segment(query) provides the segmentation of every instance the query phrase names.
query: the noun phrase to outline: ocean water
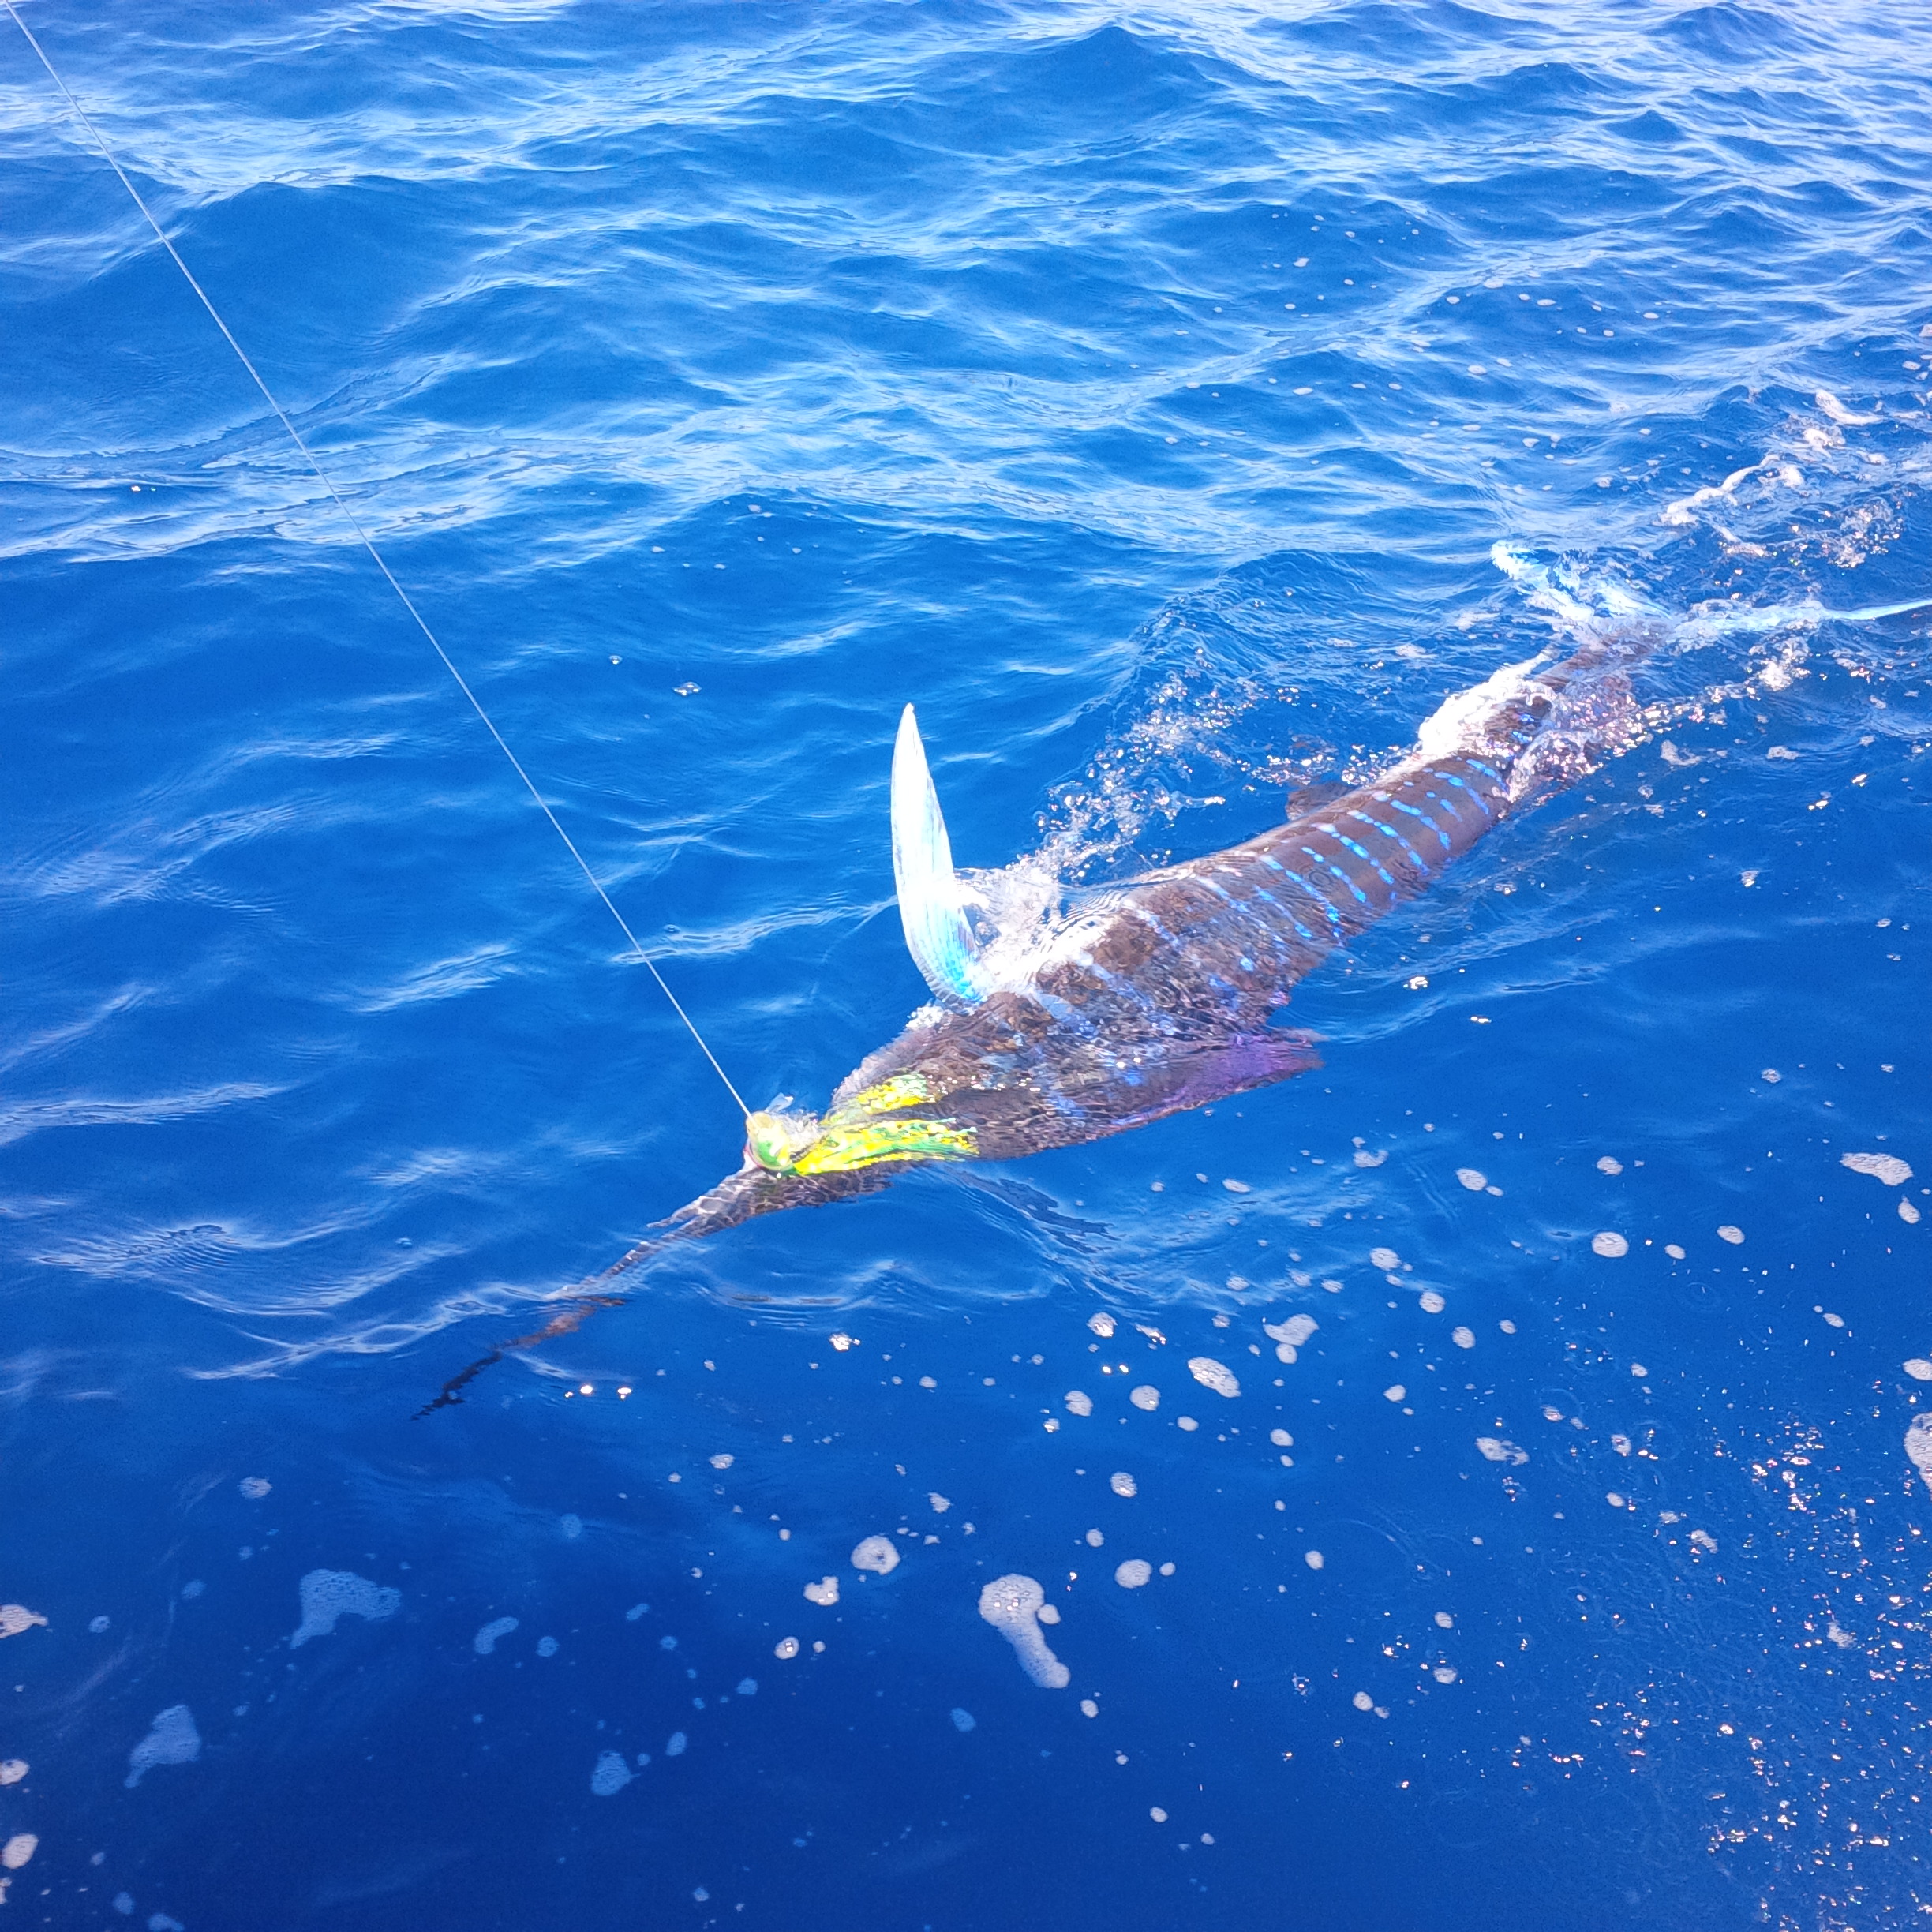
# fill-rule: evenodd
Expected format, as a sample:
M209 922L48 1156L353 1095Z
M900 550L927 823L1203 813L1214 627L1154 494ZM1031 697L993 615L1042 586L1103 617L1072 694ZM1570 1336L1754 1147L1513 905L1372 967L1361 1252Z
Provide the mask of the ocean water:
M1136 1133L1005 1167L925 1171L836 1209L779 1215L647 1264L627 1299L420 1411L740 1158L738 1112L9 21L0 21L0 609L5 611L0 1881L19 1923L66 1929L1902 1926L1932 1908L1925 897L1932 697L1922 616L1842 623L1753 614L1932 596L1932 128L1923 36L1895 8L1853 5L174 6L37 0L21 12L751 1103L822 1103L924 994L893 900L889 755L900 706L917 706L957 854L1104 881L1248 837L1294 788L1400 756L1444 695L1635 608L1667 645L1632 671L1641 710L1623 751L1392 915L1297 994L1319 1072ZM1052 1623L980 1593L1030 1577Z

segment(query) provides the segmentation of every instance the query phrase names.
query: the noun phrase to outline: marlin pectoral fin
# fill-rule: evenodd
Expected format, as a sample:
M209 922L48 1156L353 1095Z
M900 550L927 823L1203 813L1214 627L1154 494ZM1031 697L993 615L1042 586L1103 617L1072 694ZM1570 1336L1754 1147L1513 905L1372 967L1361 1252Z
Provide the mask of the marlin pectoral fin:
M975 1005L983 995L975 970L980 949L964 911L953 867L949 842L911 705L905 706L896 740L891 781L892 848L897 897L904 933L912 956L935 997L953 1006Z

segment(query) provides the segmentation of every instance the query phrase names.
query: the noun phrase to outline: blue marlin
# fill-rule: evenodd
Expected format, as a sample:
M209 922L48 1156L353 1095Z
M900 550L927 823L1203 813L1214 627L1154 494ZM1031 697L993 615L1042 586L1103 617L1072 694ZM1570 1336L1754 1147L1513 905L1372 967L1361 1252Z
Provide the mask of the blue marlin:
M1495 560L1585 641L1564 656L1553 647L1448 698L1421 725L1410 753L1383 775L1316 803L1291 796L1284 822L1228 848L1090 893L1013 934L990 930L979 895L959 876L912 706L899 724L891 781L892 847L899 908L908 949L934 996L894 1039L872 1053L838 1086L822 1115L781 1103L747 1114L743 1164L600 1275L567 1291L568 1306L541 1328L502 1346L525 1347L571 1330L593 1309L622 1300L608 1285L668 1244L708 1236L783 1208L831 1204L878 1190L914 1167L965 1161L1000 1161L1094 1140L1279 1081L1320 1065L1313 1035L1281 1024L1295 986L1368 927L1431 885L1503 822L1639 742L1646 729L1628 674L1647 655L1724 634L1900 615L1928 601L1841 613L1807 604L1676 620L1614 591L1591 609L1520 553L1498 545ZM455 1377L432 1407L450 1400L500 1349Z

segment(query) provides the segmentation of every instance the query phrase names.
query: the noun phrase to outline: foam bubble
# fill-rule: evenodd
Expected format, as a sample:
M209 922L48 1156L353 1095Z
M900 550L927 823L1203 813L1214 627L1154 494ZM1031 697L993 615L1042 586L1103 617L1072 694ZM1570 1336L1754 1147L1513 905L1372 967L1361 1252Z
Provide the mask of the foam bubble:
M1133 1405L1143 1411L1151 1412L1158 1409L1161 1395L1157 1388L1151 1385L1140 1385L1130 1391L1129 1399Z
M1070 1681L1070 1669L1054 1656L1040 1633L1039 1613L1044 1604L1044 1589L1036 1579L1017 1574L1000 1577L985 1585L979 1595L979 1606L980 1616L1004 1634L1013 1646L1021 1668L1037 1686L1049 1688L1062 1688Z
M1308 1567L1314 1571L1320 1571L1324 1567L1325 1558L1321 1551L1312 1549L1305 1552L1304 1560Z
M1093 1408L1092 1398L1081 1390L1071 1390L1067 1392L1064 1398L1065 1406L1070 1413L1079 1417L1091 1416Z
M1907 1455L1929 1488L1932 1489L1932 1411L1922 1411L1914 1417L1904 1440Z
M1319 1324L1315 1318L1305 1313L1297 1313L1279 1324L1263 1324L1264 1333L1278 1342L1295 1347L1303 1346L1317 1330Z
M396 1589L380 1586L354 1573L317 1570L305 1574L298 1586L302 1621L290 1640L290 1648L300 1647L311 1638L333 1634L339 1617L346 1613L373 1621L388 1619L399 1606L401 1595Z
M1372 1265L1385 1272L1396 1269L1400 1264L1400 1256L1397 1252L1386 1246L1378 1246L1371 1249L1368 1257Z
M607 1750L600 1754L590 1777L590 1787L593 1794L602 1797L612 1796L627 1785L634 1774L623 1755L614 1750Z
M710 1466L715 1470L723 1471L730 1469L735 1462L735 1456L730 1452L721 1452L712 1455L709 1459Z
M1664 1251L1668 1256L1673 1260L1682 1260L1687 1258L1686 1251L1681 1245L1675 1243L1666 1243Z
M29 1766L25 1761L17 1758L10 1758L0 1762L0 1786L8 1786L21 1781L27 1775Z
M803 1594L810 1601L824 1607L830 1607L839 1601L839 1584L836 1576L829 1574L820 1580L807 1583L803 1587Z
M9 1870L17 1870L24 1866L33 1857L39 1841L36 1835L28 1833L17 1833L9 1837L0 1848L0 1866Z
M1406 1386L1398 1383L1387 1387L1383 1392L1384 1398L1392 1402L1400 1402L1406 1398Z
M129 1773L124 1783L128 1789L137 1787L145 1773L155 1767L191 1763L199 1758L202 1743L188 1705L178 1705L161 1711L153 1720L148 1734L137 1743L129 1754Z
M1485 1458L1493 1462L1519 1465L1526 1463L1529 1458L1526 1452L1507 1440L1485 1436L1476 1438L1476 1447Z
M799 1639L791 1635L780 1640L774 1648L774 1656L782 1661L789 1661L796 1657L799 1653L801 1646Z
M1488 1185L1487 1176L1481 1171L1472 1167L1461 1167L1455 1170L1457 1180L1466 1189L1472 1192L1482 1192Z
M1176 1427L1185 1432L1193 1432L1197 1430L1200 1425L1196 1419L1189 1416L1183 1415L1176 1417Z
M900 1559L899 1552L891 1540L880 1534L863 1538L852 1550L850 1560L854 1568L884 1576L897 1567Z
M1359 1711L1367 1713L1373 1708L1373 1699L1368 1693L1357 1690L1353 1696L1351 1701L1354 1708Z
M1458 1326L1451 1331L1451 1339L1455 1345L1462 1349L1472 1349L1475 1345L1476 1338L1473 1331L1466 1326Z
M1599 1158L1595 1164L1598 1170L1608 1175L1620 1174L1623 1170L1623 1163L1612 1156L1606 1155Z
M1605 1230L1593 1235L1590 1245L1593 1252L1600 1256L1606 1258L1619 1258L1627 1255L1629 1246L1627 1238L1620 1233Z
M1109 1477L1109 1486L1114 1494L1125 1498L1130 1498L1137 1495L1137 1485L1133 1477L1127 1472L1115 1472Z
M1103 1339L1109 1339L1115 1333L1117 1325L1114 1316L1104 1311L1097 1311L1088 1318L1087 1325L1091 1332Z
M1916 1224L1921 1218L1920 1210L1908 1200L1900 1199L1897 1204L1897 1211L1900 1219L1908 1224Z
M688 1741L687 1734L680 1732L672 1734L666 1742L664 1754L668 1758L682 1755L687 1747Z
M567 1513L560 1518L560 1532L567 1539L576 1539L581 1536L584 1526L581 1517L574 1513Z
M1451 1684L1457 1681L1458 1673L1453 1667L1445 1664L1439 1664L1432 1669L1431 1675L1437 1683L1443 1685Z
M504 1616L488 1623L478 1630L473 1640L473 1646L477 1655L485 1656L492 1654L498 1641L513 1632L519 1627L519 1619L511 1616Z
M1105 1541L1103 1533L1097 1528L1090 1528L1084 1534L1084 1540L1089 1547L1100 1548Z
M1745 1237L1742 1229L1731 1223L1718 1226L1716 1231L1720 1238L1732 1245L1742 1244Z
M257 1500L270 1492L272 1485L266 1479L257 1476L242 1478L238 1485L242 1496L250 1500Z
M45 1627L48 1622L45 1616L18 1604L0 1604L0 1638L8 1638L19 1634L36 1626Z
M1442 1312L1446 1306L1445 1297L1439 1292L1433 1290L1425 1290L1418 1298L1420 1309L1424 1312L1433 1314Z
M1690 1533L1690 1539L1693 1544L1708 1553L1714 1553L1718 1547L1715 1538L1702 1529L1693 1529Z
M929 1504L936 1513L944 1513L951 1507L949 1499L937 1492L930 1492L928 1498Z
M971 1713L961 1708L954 1707L950 1713L951 1720L957 1730L963 1734L972 1732L976 1726L976 1720Z
M1232 1398L1238 1397L1241 1391L1237 1379L1225 1365L1211 1357L1197 1357L1189 1359L1188 1366L1190 1372L1197 1382L1225 1398Z
M1145 1586L1150 1581L1153 1574L1152 1565L1145 1560L1136 1559L1124 1561L1117 1567L1114 1574L1115 1583L1123 1589L1133 1589Z
M558 1640L552 1636L546 1635L539 1639L535 1647L538 1657L546 1658L556 1655L560 1647Z
M1908 1359L1903 1365L1904 1372L1915 1380L1932 1381L1932 1360L1919 1357Z
M1285 1448L1292 1447L1294 1439L1289 1432L1284 1428L1277 1427L1270 1432L1270 1440L1275 1447Z

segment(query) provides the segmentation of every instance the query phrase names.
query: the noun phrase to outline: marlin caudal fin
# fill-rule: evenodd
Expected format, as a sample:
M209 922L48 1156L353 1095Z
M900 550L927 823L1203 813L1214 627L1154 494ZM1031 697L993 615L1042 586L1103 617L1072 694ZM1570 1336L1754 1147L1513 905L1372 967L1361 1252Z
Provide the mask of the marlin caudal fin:
M980 949L964 911L945 826L911 704L902 714L895 747L891 781L892 851L899 907L909 951L930 989L942 1002L955 1006L975 1005L982 996L975 971Z

